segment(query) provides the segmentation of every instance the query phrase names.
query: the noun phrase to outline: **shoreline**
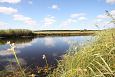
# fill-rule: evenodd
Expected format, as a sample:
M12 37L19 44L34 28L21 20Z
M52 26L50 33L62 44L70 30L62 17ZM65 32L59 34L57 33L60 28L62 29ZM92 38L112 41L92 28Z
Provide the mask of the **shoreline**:
M0 38L13 38L11 37L15 38L20 37L26 38L24 37L34 37L38 36L42 37L49 36L84 36L95 35L96 31L97 32L102 30L45 30L35 31L27 30L19 29L17 32L17 29L13 29L15 30L0 30Z

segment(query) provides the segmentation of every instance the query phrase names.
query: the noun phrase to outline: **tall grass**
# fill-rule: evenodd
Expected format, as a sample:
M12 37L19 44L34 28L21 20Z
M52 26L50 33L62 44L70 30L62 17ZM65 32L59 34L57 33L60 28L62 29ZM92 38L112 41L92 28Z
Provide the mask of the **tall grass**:
M19 60L16 53L15 48L16 47L14 43L10 43L10 41L6 43L9 44L11 48L8 50L12 51L15 58L17 65L18 63L19 69L21 73L20 73L22 77L26 77L26 75L23 69L22 68Z
M115 28L113 29L105 30L97 33L97 36L95 38L95 42L91 43L89 43L84 47L82 47L78 52L76 48L71 48L74 49L75 53L73 54L67 53L69 54L64 55L62 60L58 61L58 65L56 69L54 70L52 74L49 75L49 77L114 77L115 75Z
M0 37L15 37L26 36L30 36L34 35L32 31L31 30L21 29L11 29L7 30L0 30Z

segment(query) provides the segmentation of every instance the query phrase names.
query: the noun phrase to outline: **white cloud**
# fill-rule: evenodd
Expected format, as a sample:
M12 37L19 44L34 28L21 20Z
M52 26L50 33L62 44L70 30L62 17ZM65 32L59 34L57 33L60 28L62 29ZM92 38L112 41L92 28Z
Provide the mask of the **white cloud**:
M100 20L108 19L109 17L105 14L100 14L102 15L98 15L96 18ZM115 16L115 10L113 10L109 12L114 18Z
M114 24L109 22L110 21L101 21L94 24L99 25L97 26L101 29L107 28L111 28L114 27Z
M83 17L79 17L78 20L82 21L87 20L87 18L82 16Z
M0 7L0 13L7 14L14 14L18 12L18 10L10 7Z
M101 22L103 20L98 18L97 17L96 22Z
M48 17L45 17L43 21L44 25L45 26L49 26L55 23L56 22L55 17L49 15Z
M13 15L13 19L19 21L23 22L28 25L37 25L37 22L31 18L30 17L26 17L22 15L18 14L14 14L16 15Z
M115 10L112 10L110 13L115 17Z
M67 19L60 24L63 26L67 26L71 25L75 23L79 20L82 21L88 19L84 16L87 14L83 13L73 13L75 14L71 14L68 19Z
M72 18L68 19L61 23L63 24L60 25L64 26L67 26L77 22L77 20L75 19L70 19Z
M7 24L7 23L0 21L0 26L6 26Z
M85 13L75 13L70 15L71 18L75 18L86 15Z
M59 9L59 5L55 4L54 3L51 7L52 9L57 10Z
M15 4L21 2L21 0L0 0L1 3L11 3Z
M104 14L100 15L99 16L98 14L97 19L104 19L109 18Z
M107 3L111 4L115 4L115 0L106 0Z
M108 17L106 13L102 13L104 14L101 14L97 16L95 21L93 22L97 25L99 25L97 26L101 29L107 28L111 28L115 26L113 25L115 24L111 23L111 18L109 16ZM115 10L113 10L108 12L111 14L114 18L115 16Z

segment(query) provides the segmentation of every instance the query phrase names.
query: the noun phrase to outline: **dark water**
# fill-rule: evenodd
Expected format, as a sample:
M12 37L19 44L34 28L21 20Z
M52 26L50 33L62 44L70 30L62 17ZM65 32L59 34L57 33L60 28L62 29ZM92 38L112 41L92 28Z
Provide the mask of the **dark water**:
M23 38L7 39L9 38L5 39L5 38L0 39L0 68L1 70L6 68L9 64L9 62L13 61L15 62L14 56L13 56L12 52L7 51L7 50L9 47L10 46L5 43L8 41L14 42L16 45L16 52L19 59L23 67L24 66L29 66L35 68L37 67L35 66L39 66L43 67L47 64L46 63L42 57L44 55L46 55L47 61L48 59L48 64L51 66L55 66L57 64L57 60L61 58L62 55L66 53L66 52L70 46L71 42L76 42L80 44L81 44L92 38L91 36L68 36L66 37L45 37L29 38Z

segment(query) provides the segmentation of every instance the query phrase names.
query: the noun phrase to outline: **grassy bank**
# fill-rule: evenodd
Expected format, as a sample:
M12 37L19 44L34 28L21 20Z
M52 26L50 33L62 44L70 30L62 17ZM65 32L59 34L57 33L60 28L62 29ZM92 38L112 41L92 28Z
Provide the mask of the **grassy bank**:
M64 55L62 60L58 61L58 65L56 69L54 69L54 70L51 74L50 73L48 77L114 77L115 75L115 28L113 29L106 30L99 32L97 32L97 36L95 37L95 41L93 43L89 43L82 47L83 48L77 49L77 46L73 46L75 47L69 50L70 52L69 53ZM72 53L72 50L73 51L75 52Z
M0 30L0 37L20 37L24 36L22 37L27 36L25 37L30 36L36 36L34 35L41 36L83 36L94 35L95 33L96 32L100 30L48 30L34 31L32 32L31 30L21 29L10 29L8 30Z
M33 32L39 36L83 36L94 35L95 33L96 32L100 30L42 30L40 31L35 31Z
M31 30L21 29L10 29L8 30L0 30L0 37L16 37L29 36L33 36L34 34Z

